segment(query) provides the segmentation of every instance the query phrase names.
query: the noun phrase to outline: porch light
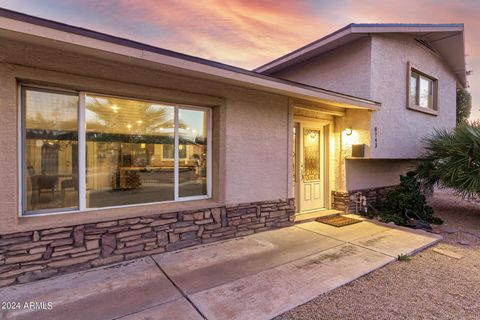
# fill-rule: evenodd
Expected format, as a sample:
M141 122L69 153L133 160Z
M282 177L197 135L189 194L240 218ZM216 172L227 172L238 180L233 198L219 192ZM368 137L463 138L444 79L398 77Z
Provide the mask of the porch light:
M351 136L353 132L353 131L351 127L346 127L344 131L347 136Z

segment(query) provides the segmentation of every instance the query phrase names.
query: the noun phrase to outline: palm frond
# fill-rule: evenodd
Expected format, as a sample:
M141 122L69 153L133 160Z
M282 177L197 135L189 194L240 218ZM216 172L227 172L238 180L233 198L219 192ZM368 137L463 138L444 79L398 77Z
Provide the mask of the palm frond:
M435 131L432 135L424 139L424 146L425 152L418 165L416 171L418 177L428 184L433 185L437 184L444 187L453 188L460 196L469 197L475 195L480 195L480 122L472 122L470 123L463 123L451 130L444 129Z

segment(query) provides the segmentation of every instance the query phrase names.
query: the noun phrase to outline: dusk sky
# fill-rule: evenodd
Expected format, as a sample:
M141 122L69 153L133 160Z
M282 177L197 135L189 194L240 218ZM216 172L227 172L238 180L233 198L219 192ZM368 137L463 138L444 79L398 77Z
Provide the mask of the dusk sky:
M0 0L1 7L37 16L91 29L173 50L222 62L244 68L251 69L280 56L353 22L358 23L465 23L466 38L467 70L473 70L473 75L469 77L470 89L473 96L472 119L480 119L480 35L480 0L458 1L432 0L417 1L409 0L380 0L366 1L344 0L325 1L302 0L292 1L268 0L113 0Z

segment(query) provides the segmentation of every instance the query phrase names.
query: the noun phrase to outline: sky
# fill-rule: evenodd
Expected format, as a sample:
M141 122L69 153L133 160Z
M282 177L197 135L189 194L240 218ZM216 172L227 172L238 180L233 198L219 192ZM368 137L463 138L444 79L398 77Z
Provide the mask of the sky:
M449 1L443 0L332 0L145 0L0 0L0 6L9 9L146 43L164 48L221 62L248 69L252 69L332 32L350 23L465 23L467 71L472 69L473 73L468 79L473 99L471 119L480 119L480 37L476 32L480 32L480 0Z

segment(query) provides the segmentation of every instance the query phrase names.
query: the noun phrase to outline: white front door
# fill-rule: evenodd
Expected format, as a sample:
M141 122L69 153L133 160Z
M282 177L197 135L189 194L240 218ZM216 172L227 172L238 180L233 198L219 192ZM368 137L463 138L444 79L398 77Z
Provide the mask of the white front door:
M298 123L296 127L298 134L296 134L296 141L298 156L297 164L299 167L297 171L299 176L296 179L298 183L297 188L298 201L297 202L299 212L308 211L325 208L325 125L314 125Z

